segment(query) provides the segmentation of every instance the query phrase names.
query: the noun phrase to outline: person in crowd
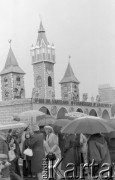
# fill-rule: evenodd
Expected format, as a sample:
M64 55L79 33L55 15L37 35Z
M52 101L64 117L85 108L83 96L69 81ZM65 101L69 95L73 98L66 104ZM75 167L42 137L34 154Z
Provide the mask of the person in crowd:
M50 126L46 126L44 127L46 134L46 142L45 142L47 146L46 145L47 154L50 153L51 153L55 154L56 158L57 161L57 159L61 160L61 151L59 147L59 142L58 137L54 132L53 128ZM62 176L61 172L62 174L61 169L61 163L58 167L58 168L60 172L60 177L56 177L59 178Z
M80 137L80 139L81 151L83 159L83 163L88 163L88 144L87 141L88 143L88 138L89 138L87 134L82 134L81 132Z
M74 134L70 134L65 136L65 140L63 152L63 158L62 165L61 167L64 172L71 167L67 167L67 164L70 163L76 164L77 158L76 160L77 156L76 155L77 151L76 153L76 148L74 147L78 146L75 144L79 142L76 141L76 137ZM71 176L71 173L68 175Z
M18 162L20 155L20 151L19 146L12 136L10 138L9 137L7 141L9 145L9 158L11 165L11 169L10 167L12 173L12 170L14 172L21 177L20 169L19 166Z
M0 180L10 180L10 174L9 169L10 163L8 163L8 144L7 144L5 135L1 132L0 133Z
M26 132L29 132L29 126L26 128L25 128L21 135L20 140L20 150L22 154L23 145L25 140L25 136Z
M37 174L38 179L41 180L42 180L42 161L45 156L45 154L43 142L43 133L42 135L39 131L39 127L36 125L32 126L34 127L30 127L30 131L31 137L30 141L28 143L29 148L31 148L33 152L33 155L31 159L31 170L32 174Z
M103 135L99 133L97 134L91 135L91 136L88 141L88 147L89 163L91 163L94 158L95 162L95 163L99 165L96 169L95 167L94 175L96 175L98 173L101 168L101 166L103 163L107 163L111 164L111 162L110 153L108 148L107 143Z
M30 156L28 156L27 155L24 157L24 163L23 163L24 166L23 168L25 168L26 166L25 165L27 165L27 176L30 177L32 176L32 172L31 172L31 157ZM31 137L29 132L26 132L26 134L25 134L25 140L23 145L23 149L22 149L22 155L25 149L27 149L28 148L28 142L30 142ZM23 172L24 172L24 169L23 169ZM24 163L25 163L25 164Z

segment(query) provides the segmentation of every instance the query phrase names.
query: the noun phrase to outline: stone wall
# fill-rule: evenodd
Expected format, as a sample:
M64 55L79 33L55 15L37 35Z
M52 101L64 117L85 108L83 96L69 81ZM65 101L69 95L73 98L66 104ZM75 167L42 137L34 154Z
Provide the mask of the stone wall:
M32 106L31 99L22 99L18 100L4 101L0 102L0 122L8 121L12 119L10 118L15 114L19 113L29 110L33 109L32 108Z

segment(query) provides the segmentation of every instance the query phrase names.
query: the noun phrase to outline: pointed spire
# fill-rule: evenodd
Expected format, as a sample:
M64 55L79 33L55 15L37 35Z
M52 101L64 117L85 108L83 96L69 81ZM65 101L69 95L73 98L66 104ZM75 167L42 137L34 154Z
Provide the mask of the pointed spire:
M42 21L40 21L40 26L39 27L38 34L37 43L36 44L40 46L42 41L42 39L47 46L48 44L48 42L45 34L45 30L43 26Z
M10 47L6 61L5 66L1 73L0 74L1 75L13 72L23 74L25 74L23 70L19 67L18 63L12 50L11 45L10 46Z
M43 32L45 32L45 30L43 26L42 21L40 22L40 26L38 32L38 33Z
M69 62L65 73L63 78L60 83L60 84L65 83L74 82L79 84L79 82L75 76L71 66L70 63L71 62Z

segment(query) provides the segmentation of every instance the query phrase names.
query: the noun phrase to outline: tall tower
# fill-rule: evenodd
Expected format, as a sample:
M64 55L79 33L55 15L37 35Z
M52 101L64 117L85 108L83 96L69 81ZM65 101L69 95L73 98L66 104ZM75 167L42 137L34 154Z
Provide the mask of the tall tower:
M35 46L32 46L31 50L32 60L33 69L34 75L34 92L37 92L39 98L50 99L55 98L54 78L54 73L55 55L55 49L53 43L51 46L47 40L45 33L45 30L42 24L42 22L40 22L40 26L38 32L38 36L37 41Z
M71 66L70 63L71 62L69 62L65 73L63 78L60 83L61 85L61 96L62 100L75 100L79 101L79 82L75 76Z
M19 67L18 63L15 57L11 47L10 47L9 51L5 65L4 69L2 70L0 74L1 78L1 83L2 95L2 99L3 101L7 100L18 99L25 98L25 94L24 79L24 74L25 74L23 70Z

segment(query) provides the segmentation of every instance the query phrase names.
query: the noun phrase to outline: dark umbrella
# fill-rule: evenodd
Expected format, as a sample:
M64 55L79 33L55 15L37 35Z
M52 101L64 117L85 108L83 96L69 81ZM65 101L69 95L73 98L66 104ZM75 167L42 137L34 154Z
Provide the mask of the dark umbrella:
M71 121L67 119L57 119L53 125L52 126L55 132L56 133L61 132L59 131Z
M107 123L107 121L99 117L89 116L85 116L80 118L79 118L72 121L64 127L61 131L62 133L73 134L77 134L75 133L79 134L81 133L88 134L104 133L108 133L114 131L114 129L110 127Z

